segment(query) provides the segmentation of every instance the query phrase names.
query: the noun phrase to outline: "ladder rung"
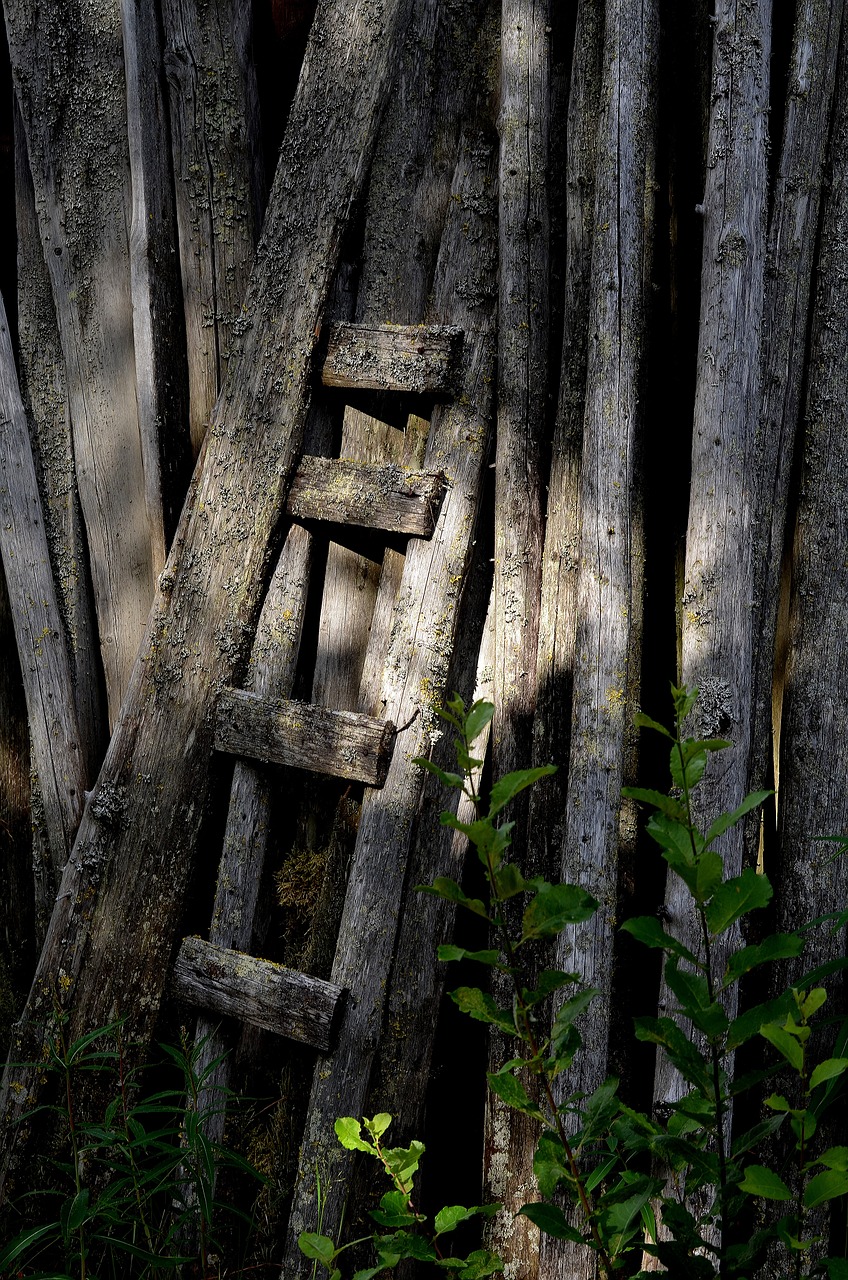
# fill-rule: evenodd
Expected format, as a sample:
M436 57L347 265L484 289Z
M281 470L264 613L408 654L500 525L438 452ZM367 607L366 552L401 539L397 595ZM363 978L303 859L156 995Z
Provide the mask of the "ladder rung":
M325 386L409 392L424 394L451 395L454 385L454 373L462 347L463 331L455 326L435 325L370 325L335 322L330 325L328 346L322 372L322 380Z
M331 983L243 953L223 948L196 937L188 937L182 942L173 971L172 984L177 997L194 1007L237 1019L326 1051L330 1051L341 1007L343 990Z
M395 726L390 722L351 712L334 711L306 702L265 700L242 690L226 689L217 702L214 746L220 751L266 762L270 762L363 782L380 788L385 781L395 736Z
M411 471L395 464L379 465L358 463L352 460L305 456L293 480L286 509L295 518L327 521L425 537L432 535L444 495L445 479L441 473Z

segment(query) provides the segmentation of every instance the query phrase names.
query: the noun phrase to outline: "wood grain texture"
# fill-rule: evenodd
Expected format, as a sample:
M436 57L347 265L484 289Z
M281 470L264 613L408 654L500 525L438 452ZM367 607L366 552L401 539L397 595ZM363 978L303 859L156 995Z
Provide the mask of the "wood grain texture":
M173 970L172 985L178 1000L221 1016L233 1018L311 1046L324 1052L331 1051L342 991L332 984L268 961L218 946L197 937L183 939Z
M69 863L12 1057L33 1059L28 1047L44 1033L40 1024L50 1010L60 972L72 1034L105 1023L117 1007L128 1015L128 1035L142 1045L154 1022L195 851L199 816L206 802L212 744L212 709L221 689L239 679L245 667L289 486L301 451L316 328L330 289L345 219L364 178L409 11L408 0L350 4L324 0L316 15L272 193L266 227L241 321L239 358L232 362L160 587L124 708ZM0 1114L6 1124L37 1082L30 1072L22 1093L10 1086L22 1073L11 1070L5 1074ZM4 1171L21 1159L27 1143L4 1128Z
M305 702L262 699L249 692L231 689L222 694L216 706L214 744L217 749L253 759L360 781L380 787L385 780L395 736L395 724L349 712L334 711Z
M419 394L451 394L454 386L454 374L463 339L462 330L449 326L333 323L330 328L327 354L322 369L322 381L326 386L404 392Z
M258 98L251 50L252 28L251 5L243 0L163 0L164 63L168 82L172 147L188 359L190 433L193 451L197 455L233 351L238 348L237 334L266 199L261 152Z
M304 457L292 482L287 505L288 513L297 519L327 521L423 537L432 536L444 492L444 477L442 473L413 472L396 464L369 465L346 459Z
M10 0L5 13L13 75L27 143L43 249L49 270L65 362L77 479L89 551L110 722L113 726L144 631L162 561L159 515L147 505L148 484L138 415L129 242L132 215L120 0L52 0L34 7L26 0Z
M454 644L458 602L470 552L486 454L494 358L494 221L492 205L494 151L487 133L478 126L469 130L454 177L450 216L444 233L434 287L433 321L460 324L467 334L459 396L454 405L436 408L424 466L443 468L450 485L433 540L415 541L408 546L379 700L385 714L408 727L399 735L384 789L366 792L331 980L351 991L336 1051L314 1076L283 1267L287 1280L310 1275L311 1266L294 1244L300 1230L315 1229L314 1169L316 1160L328 1172L322 1222L329 1233L338 1230L350 1161L335 1139L332 1122L340 1114L361 1114L381 1026L408 855L423 785L423 773L411 763L414 756L428 753L437 724L433 709L443 698Z
M54 893L69 854L83 809L86 778L63 622L52 574L49 549L24 406L20 396L5 306L0 298L0 545L26 699L33 767L38 780L51 863L50 884Z

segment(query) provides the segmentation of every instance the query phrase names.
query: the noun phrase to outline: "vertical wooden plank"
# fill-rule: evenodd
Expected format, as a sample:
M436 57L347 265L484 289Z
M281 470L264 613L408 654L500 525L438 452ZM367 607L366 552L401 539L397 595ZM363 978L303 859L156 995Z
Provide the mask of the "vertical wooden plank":
M331 286L346 218L365 178L385 96L393 76L409 11L409 0L388 0L377 9L367 1L322 0L313 26L304 69L290 116L260 251L244 307L240 358L232 364L160 586L127 699L67 867L12 1058L35 1060L60 976L71 1036L106 1022L119 1010L128 1016L127 1036L141 1047L154 1022L195 853L199 816L209 796L212 706L220 688L237 680L244 668L291 480L301 450L316 332ZM3 1176L23 1158L27 1145L13 1118L39 1084L32 1071L6 1068L0 1105L3 1128Z

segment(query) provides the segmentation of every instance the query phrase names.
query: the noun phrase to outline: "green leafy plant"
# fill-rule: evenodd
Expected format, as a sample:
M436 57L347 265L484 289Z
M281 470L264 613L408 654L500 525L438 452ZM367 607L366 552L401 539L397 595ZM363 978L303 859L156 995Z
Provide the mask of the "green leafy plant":
M379 1208L369 1214L383 1230L338 1247L332 1238L317 1232L302 1232L297 1240L301 1252L314 1262L313 1276L320 1265L330 1273L330 1280L341 1280L342 1273L336 1260L349 1249L371 1241L377 1255L376 1265L355 1271L353 1280L368 1280L408 1259L430 1263L455 1280L481 1280L503 1270L503 1264L497 1256L485 1249L474 1250L465 1257L443 1254L444 1238L465 1222L477 1216L489 1217L500 1209L500 1204L468 1207L457 1205L446 1206L439 1211L428 1229L426 1217L417 1212L413 1204L414 1178L425 1150L422 1142L414 1141L408 1147L391 1148L383 1145L383 1138L393 1118L386 1112L362 1121L349 1117L336 1119L335 1130L339 1141L347 1150L365 1152L378 1162L393 1188L381 1197Z
M57 1009L43 1069L58 1082L58 1101L25 1114L25 1121L46 1110L58 1116L65 1138L66 1157L53 1160L54 1187L27 1195L12 1208L27 1224L0 1252L0 1275L48 1275L59 1280L80 1280L109 1274L153 1276L171 1274L183 1266L197 1263L208 1276L211 1254L219 1248L214 1228L222 1207L212 1197L216 1170L226 1165L259 1178L255 1170L237 1154L209 1141L204 1129L209 1114L199 1106L203 1087L220 1058L198 1072L197 1064L204 1045L190 1046L184 1033L180 1046L160 1046L179 1072L178 1086L146 1095L135 1087L136 1072L129 1071L121 1021L69 1041L66 1035L67 1015ZM93 1072L115 1075L115 1095L98 1121L79 1118L74 1098L77 1076ZM197 1240L197 1251L188 1252L186 1242Z

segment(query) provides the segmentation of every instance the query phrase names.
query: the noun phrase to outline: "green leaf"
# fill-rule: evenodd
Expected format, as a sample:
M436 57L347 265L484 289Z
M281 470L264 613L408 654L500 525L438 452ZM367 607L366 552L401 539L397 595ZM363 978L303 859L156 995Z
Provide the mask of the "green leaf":
M13 1239L0 1254L0 1269L4 1269L25 1255L32 1245L46 1236L58 1234L61 1226L57 1221L50 1223L29 1227Z
M848 1171L829 1169L811 1178L805 1189L803 1200L805 1208L811 1209L820 1204L848 1193Z
M505 968L501 961L500 951L496 950L471 951L451 944L443 944L438 946L437 951L438 959L443 962L458 961L465 959L470 959L489 966L501 969Z
M725 985L729 985L760 965L781 959L797 957L803 950L803 940L798 933L780 933L767 936L761 944L746 946L739 949L730 956L725 972Z
M384 1149L382 1153L387 1169L402 1185L407 1187L418 1168L419 1162L425 1151L425 1146L421 1141L413 1140L407 1148L396 1148Z
M682 790L696 787L704 772L708 759L708 752L704 749L697 746L693 740L689 739L680 746L676 744L671 748L669 764L672 781L674 786Z
M518 867L511 863L505 863L495 872L495 881L498 895L501 899L506 900L526 890L528 886Z
M804 1063L804 1049L797 1039L778 1023L768 1023L760 1027L759 1034L769 1041L777 1049L796 1071L802 1072Z
M759 1032L762 1026L787 1014L795 1006L791 992L784 992L780 996L752 1007L732 1021L728 1033L726 1048L729 1051L738 1047Z
M465 719L465 735L469 743L473 743L491 721L495 710L493 703L481 699L474 702Z
M673 819L677 821L685 821L686 814L684 808L678 800L661 792L651 789L627 786L621 789L622 796L647 804Z
M799 993L799 1007L802 1018L808 1020L826 1003L827 997L826 990L821 987L811 989L808 993Z
M827 1167L833 1169L848 1172L848 1146L836 1146L828 1149L822 1153L817 1162L823 1164Z
M448 877L437 877L431 885L419 885L415 887L418 891L431 894L456 903L463 906L477 915L488 920L489 916L485 906L481 900L468 898L457 882Z
M565 1000L558 1008L555 1017L552 1031L551 1040L555 1053L557 1042L567 1027L571 1026L574 1022L589 1006L600 992L597 988L585 988Z
M430 760L422 757L417 757L411 762L437 777L445 786L454 789L464 790L465 782L463 775L446 771L442 769Z
M399 1231L390 1236L378 1237L375 1241L379 1256L386 1261L386 1265L393 1265L402 1258L412 1258L419 1261L430 1262L436 1261L438 1255L432 1243L422 1236L410 1232Z
M661 1192L664 1186L663 1180L636 1174L625 1174L619 1186L602 1198L597 1217L603 1228L602 1233L607 1241L610 1253L614 1256L619 1255L641 1226L641 1211L651 1198Z
M486 1249L473 1250L465 1259L452 1258L440 1259L436 1265L444 1268L456 1271L457 1280L482 1280L504 1270L504 1262L494 1253Z
M848 1280L848 1258L842 1257L827 1258L822 1261L827 1270L828 1280Z
M732 1155L737 1157L756 1147L778 1129L786 1118L782 1115L776 1115L758 1123L735 1139L732 1145Z
M375 1140L381 1137L389 1127L393 1117L388 1113L379 1113L371 1119L365 1118L363 1122L367 1131Z
M710 1037L714 1038L723 1035L729 1024L726 1012L720 1004L710 1001L709 990L706 979L699 974L680 969L675 958L671 957L666 964L665 975L669 987L679 1000L682 1012L689 1017L696 1027Z
M688 825L685 819L680 820L663 813L654 813L646 825L647 832L663 850L663 857L682 877L687 869L696 870L696 858L702 849L703 841L696 831ZM689 887L694 889L694 883Z
M697 861L693 895L698 903L704 903L713 896L721 884L724 873L724 863L721 855L714 851L705 849L699 856Z
M645 1018L637 1018L634 1022L636 1038L642 1041L655 1043L664 1048L670 1059L687 1081L694 1085L708 1098L712 1100L714 1096L713 1083L709 1067L697 1049L679 1027L676 1022L669 1018Z
M315 1233L307 1232L301 1232L298 1237L298 1246L301 1252L308 1258L317 1260L329 1269L337 1252L334 1241L329 1237Z
M69 1233L77 1231L91 1216L90 1197L90 1192L88 1188L82 1188L74 1197L68 1207L66 1222L66 1229Z
M415 1214L409 1208L409 1196L400 1190L394 1190L383 1194L380 1203L380 1209L369 1211L369 1216L380 1225L389 1228L411 1226L418 1220Z
M570 1224L563 1211L558 1206L544 1202L534 1202L523 1206L518 1212L531 1221L544 1233L555 1238L567 1240L580 1244L585 1243L580 1231Z
M379 1266L358 1270L354 1274L351 1280L372 1280L386 1269L384 1264L377 1265ZM341 1271L335 1271L329 1280L341 1280Z
M720 815L713 823L706 834L706 843L710 844L735 825L745 815L761 805L773 792L768 790L750 793L737 809Z
M721 885L706 908L707 923L713 935L720 935L736 920L751 910L763 907L772 899L772 886L765 876L757 873L753 868L745 868L740 876L729 879Z
M543 881L535 896L524 912L521 943L531 939L554 937L570 924L580 923L590 919L598 908L598 901L578 886L566 884L548 884Z
M810 1080L810 1089L813 1089L825 1081L842 1075L848 1068L848 1058L830 1058L818 1064L812 1073Z
M662 949L670 954L676 955L694 964L698 963L694 954L680 942L665 931L657 918L653 916L642 916L625 921L621 926L622 930L629 933L645 945L649 947Z
M341 1117L336 1119L334 1126L335 1133L341 1145L349 1150L358 1150L374 1154L374 1146L361 1137L361 1122L352 1117Z
M537 986L532 990L524 989L523 994L524 1002L528 1007L532 1007L548 997L554 992L565 986L579 981L579 974L557 970L541 970L537 976Z
M514 1075L510 1069L502 1069L499 1073L487 1073L489 1085L493 1092L512 1109L528 1115L540 1121L544 1118L537 1104L531 1100L520 1080Z
M533 1169L540 1192L547 1199L554 1195L561 1180L565 1180L570 1183L572 1179L564 1146L558 1137L547 1131L540 1134L533 1160Z
M673 734L664 726L640 711L634 715L634 723L637 727L644 728L649 728L659 733L669 739L673 740Z
M513 1014L511 1010L499 1008L491 996L477 988L461 987L450 993L451 997L461 1010L477 1020L497 1026L508 1034L517 1035Z
M784 1201L792 1199L792 1193L786 1184L776 1173L764 1166L753 1164L746 1167L743 1178L739 1185L740 1189L752 1195L769 1200Z
M556 765L545 765L539 767L512 772L499 779L493 786L490 793L490 801L488 815L490 819L494 816L519 793L539 780L556 772Z
M581 1115L582 1124L581 1145L590 1144L604 1137L610 1130L620 1107L617 1092L619 1081L617 1077L608 1077L589 1097L583 1100Z
M434 1222L436 1236L446 1234L452 1231L460 1224L476 1216L491 1217L503 1207L498 1202L483 1206L464 1207L460 1205L446 1206L437 1213Z

